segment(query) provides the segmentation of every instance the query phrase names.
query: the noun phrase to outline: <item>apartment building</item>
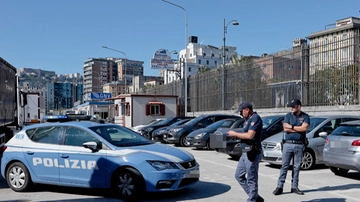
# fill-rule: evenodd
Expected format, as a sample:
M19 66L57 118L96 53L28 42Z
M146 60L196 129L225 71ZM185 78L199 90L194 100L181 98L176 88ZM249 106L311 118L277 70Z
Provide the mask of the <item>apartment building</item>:
M360 99L358 90L359 82L359 72L360 26L360 18L354 17L349 17L347 18L338 20L334 23L335 27L312 33L311 35L307 37L310 41L310 51L309 66L310 82L314 87L310 95L311 101L320 105L351 104L359 104L359 99Z
M178 80L182 78L184 74L185 61L184 58L187 58L187 66L188 76L192 76L207 68L211 69L216 68L223 63L223 50L225 47L225 63L229 63L231 58L234 56L237 56L236 47L228 46L224 47L222 46L218 47L210 45L203 45L202 43L198 43L198 38L195 36L189 36L189 43L187 46L188 52L186 57L186 49L179 51L178 60L174 65L174 70L162 70L161 76L163 75L165 84L169 83L175 80Z
M119 80L124 80L126 77L126 81L130 83L132 83L135 76L143 76L144 74L144 62L142 61L133 60L121 58L121 59L116 60L117 67L118 71L118 76Z
M84 91L85 97L84 97L86 101L90 100L90 93L93 92L101 92L104 84L113 82L118 80L118 71L116 62L117 58L89 58L88 60L84 61L84 67L83 65L84 73Z

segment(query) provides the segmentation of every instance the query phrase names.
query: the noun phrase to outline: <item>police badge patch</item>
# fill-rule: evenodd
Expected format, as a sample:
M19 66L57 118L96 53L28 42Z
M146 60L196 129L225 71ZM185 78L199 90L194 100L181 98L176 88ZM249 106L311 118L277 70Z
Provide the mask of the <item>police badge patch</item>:
M254 126L255 122L251 122L251 126Z

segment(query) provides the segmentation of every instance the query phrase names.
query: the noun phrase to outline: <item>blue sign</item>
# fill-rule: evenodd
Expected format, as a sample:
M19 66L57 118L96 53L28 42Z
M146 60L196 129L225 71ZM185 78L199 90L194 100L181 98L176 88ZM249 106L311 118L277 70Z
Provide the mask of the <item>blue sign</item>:
M111 93L94 92L91 92L91 99L101 100L104 99L112 98L112 97Z

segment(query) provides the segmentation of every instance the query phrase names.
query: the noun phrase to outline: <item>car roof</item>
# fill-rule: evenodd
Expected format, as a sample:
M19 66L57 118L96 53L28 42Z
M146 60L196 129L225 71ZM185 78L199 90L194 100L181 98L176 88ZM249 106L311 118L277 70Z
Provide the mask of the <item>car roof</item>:
M274 115L262 116L262 118L278 118L285 117L285 114L281 114L283 115Z
M68 122L60 122L62 123L57 122L49 123L45 123L35 124L24 127L25 130L41 127L48 126L74 126L87 128L97 126L109 125L113 125L114 124L109 124L101 123L93 121L72 121Z
M360 116L356 115L315 115L317 116L313 116L309 118L327 118L325 119L334 118L360 118Z
M352 121L344 122L340 123L340 125L360 125L360 120L354 120L356 121Z

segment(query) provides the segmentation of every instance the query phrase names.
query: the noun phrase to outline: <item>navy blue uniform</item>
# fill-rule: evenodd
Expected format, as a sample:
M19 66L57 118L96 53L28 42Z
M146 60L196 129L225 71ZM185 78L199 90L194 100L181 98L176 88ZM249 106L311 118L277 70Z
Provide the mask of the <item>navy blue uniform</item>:
M280 176L278 180L277 188L282 188L285 182L288 169L290 165L291 160L294 159L293 163L292 178L292 183L291 188L297 188L298 186L300 168L303 154L305 148L305 144L304 146L306 136L306 132L295 132L291 133L285 133L285 142L283 146L282 157L282 166L280 170ZM310 120L309 115L303 112L297 117L291 112L286 115L284 119L284 123L287 123L293 126L301 126L304 122L310 125Z
M263 126L261 117L255 112L243 123L243 131L245 134L248 130L252 130L256 131L254 139L256 146L251 151L247 152L243 152L241 156L236 170L235 177L238 182L242 187L249 197L247 201L250 202L254 202L258 197L258 174L259 164L262 156L261 143L262 126ZM247 173L247 178L245 177Z

